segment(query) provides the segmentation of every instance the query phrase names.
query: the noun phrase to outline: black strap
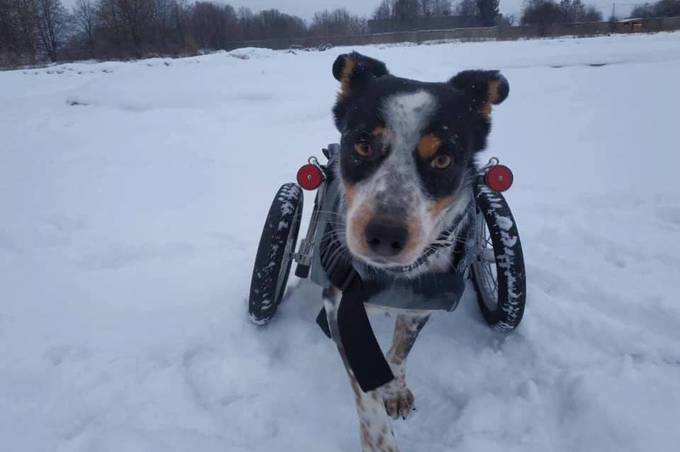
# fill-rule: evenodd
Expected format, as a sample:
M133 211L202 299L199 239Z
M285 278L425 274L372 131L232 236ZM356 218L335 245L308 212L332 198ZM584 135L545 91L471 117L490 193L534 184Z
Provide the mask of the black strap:
M330 329L327 318L327 314L325 308L321 308L320 312L319 313L316 318L316 322L323 332L329 339L331 338L331 334Z
M343 294L338 307L337 317L340 340L349 366L362 390L366 392L377 388L393 380L394 376L374 334L366 312L364 303L379 290L375 285L364 283L350 261L342 251L339 243L332 238L333 234L325 234L327 241L321 248L321 263L333 286L341 290ZM317 317L317 322L326 335L330 337L330 330L324 308Z
M361 389L365 392L375 389L393 380L394 376L375 336L367 315L364 303L369 300L372 290L363 287L362 280L357 276L344 291L337 313L340 337L347 360Z

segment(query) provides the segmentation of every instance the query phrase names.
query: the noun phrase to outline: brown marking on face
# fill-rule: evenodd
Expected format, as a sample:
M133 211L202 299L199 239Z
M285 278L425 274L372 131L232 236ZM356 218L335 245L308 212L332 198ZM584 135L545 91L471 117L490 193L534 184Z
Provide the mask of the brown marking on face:
M493 80L489 82L488 91L488 99L490 103L496 104L500 101L500 97L499 90L500 81L496 80Z
M417 148L419 156L424 160L428 160L434 156L440 148L441 144L441 140L435 135L430 133L422 136L418 143Z
M487 90L487 101L481 104L479 110L481 114L487 118L490 118L492 110L492 104L497 104L501 101L501 97L499 91L499 87L501 82L498 80L493 80L489 82Z
M348 57L344 57L344 64L342 69L340 78L341 84L340 92L339 93L339 97L348 97L350 90L350 80L356 66L356 62Z
M386 131L385 127L382 125L378 125L373 129L371 133L373 136L384 135L385 135Z
M480 106L479 110L481 114L487 118L491 116L492 107L490 102L485 102Z
M348 210L350 209L354 200L356 192L355 189L354 185L353 185L346 182L345 181L344 186L345 201L347 209Z
M364 255L370 255L371 252L365 239L365 229L373 217L374 213L372 209L366 205L362 205L359 209L349 220L347 240L351 242L355 250Z
M430 214L433 220L436 220L443 211L451 205L454 201L454 196L448 196L438 200L433 206L430 211Z

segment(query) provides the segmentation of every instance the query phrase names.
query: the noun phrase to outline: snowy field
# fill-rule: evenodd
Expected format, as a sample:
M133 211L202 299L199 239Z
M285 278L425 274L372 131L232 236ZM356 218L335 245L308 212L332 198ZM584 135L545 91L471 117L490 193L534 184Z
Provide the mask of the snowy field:
M293 54L252 49L177 60L153 59L130 63L67 64L46 69L0 72L0 448L6 452L294 451L329 452L358 450L358 432L351 393L335 349L312 322L319 308L319 288L291 280L292 289L273 322L263 330L247 322L246 303L252 263L265 214L278 185L293 179L298 166L325 144L338 139L329 114L338 84L331 76L331 63L345 49ZM680 445L680 184L677 177L680 166L680 34L585 39L363 47L360 51L386 61L393 74L441 81L466 68L500 68L511 83L511 97L494 112L495 125L485 158L495 154L515 171L515 185L508 195L522 235L528 274L528 305L522 326L507 338L485 327L470 292L455 313L435 315L415 346L408 374L419 410L411 419L394 423L402 452L671 451ZM378 318L377 329L387 340L391 320Z

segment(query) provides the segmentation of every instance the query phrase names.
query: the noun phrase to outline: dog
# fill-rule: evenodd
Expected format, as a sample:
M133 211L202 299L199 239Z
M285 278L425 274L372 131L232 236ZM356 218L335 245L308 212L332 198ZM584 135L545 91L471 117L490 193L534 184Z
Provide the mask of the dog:
M474 162L475 154L485 149L491 126L491 106L502 103L509 95L509 83L498 71L473 70L460 72L445 83L424 82L392 76L381 61L354 52L341 55L334 62L332 72L340 87L333 110L335 124L341 136L337 175L341 199L335 223L341 223L339 240L354 262L372 271L393 273L395 278L407 283L424 272L445 272L451 266L452 252L446 248L435 249L432 245L461 215L473 198L471 185L476 173ZM343 298L342 286L332 285L324 290L323 298L327 324L345 365L354 394L359 420L361 445L364 452L393 452L398 450L390 419L405 418L414 410L414 396L406 384L405 371L407 357L418 335L428 320L431 312L427 307L399 311L396 316L393 343L385 357L394 378L378 387L364 392L352 367L340 333L338 315Z

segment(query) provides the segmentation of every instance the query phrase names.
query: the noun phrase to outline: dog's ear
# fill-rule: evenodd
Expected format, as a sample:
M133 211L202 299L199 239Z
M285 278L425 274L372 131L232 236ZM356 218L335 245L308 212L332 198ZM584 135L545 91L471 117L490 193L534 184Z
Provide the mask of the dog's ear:
M482 114L488 118L491 113L492 104L497 105L503 102L507 97L509 93L509 84L506 78L497 71L468 70L459 73L447 82L460 90L467 92L472 98L474 104Z
M339 95L340 98L344 98L350 95L350 93L358 88L364 83L370 80L389 74L389 73L384 63L356 52L338 56L333 65L332 69L333 75L341 84Z
M507 97L509 93L509 85L507 80L497 71L490 71L471 70L461 72L447 82L457 89L463 91L470 97L472 104L472 109L477 111L481 120L475 122L475 125L471 128L472 132L472 146L474 151L479 151L485 149L487 142L487 138L491 128L491 115L492 105L497 105L503 102Z

